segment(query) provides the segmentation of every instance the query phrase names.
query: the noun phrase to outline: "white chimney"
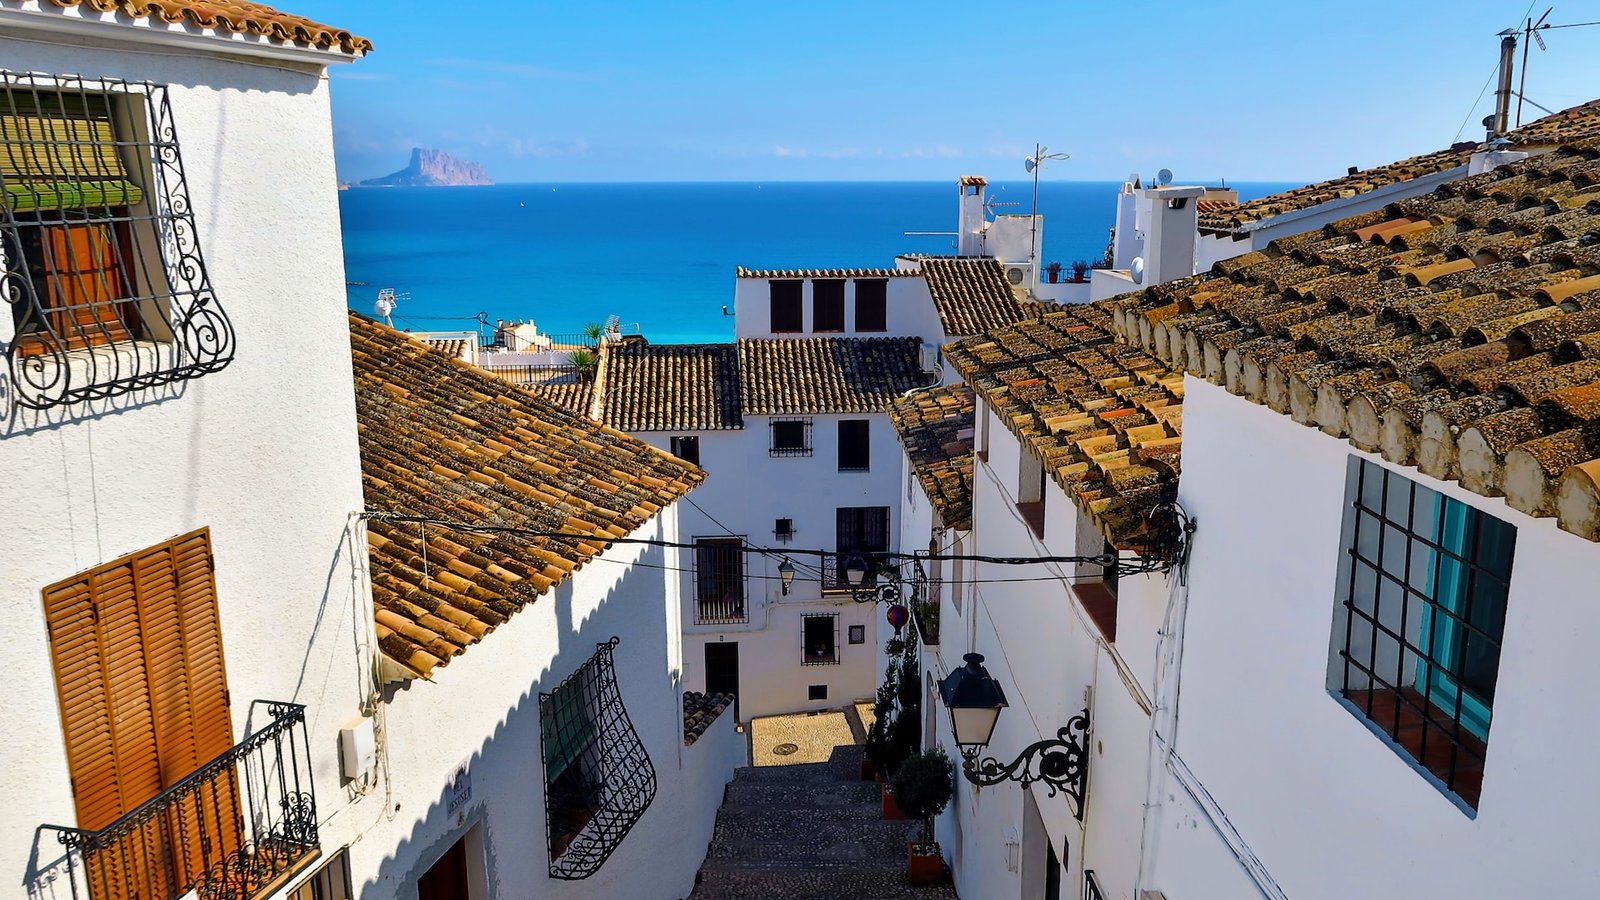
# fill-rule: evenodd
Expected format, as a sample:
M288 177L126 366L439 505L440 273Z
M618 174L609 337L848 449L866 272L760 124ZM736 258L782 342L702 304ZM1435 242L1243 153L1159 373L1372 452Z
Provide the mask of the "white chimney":
M959 178L959 203L957 256L985 256L983 246L983 231L985 223L984 205L987 180L981 176L965 175Z
M1134 258L1143 253L1143 239L1138 229L1137 210L1141 182L1136 175L1124 183L1117 199L1113 248L1112 269L1128 270Z
M1194 200L1206 194L1203 186L1154 188L1146 192L1151 201L1151 210L1145 246L1145 274L1142 284L1150 286L1193 275L1197 234L1197 209Z

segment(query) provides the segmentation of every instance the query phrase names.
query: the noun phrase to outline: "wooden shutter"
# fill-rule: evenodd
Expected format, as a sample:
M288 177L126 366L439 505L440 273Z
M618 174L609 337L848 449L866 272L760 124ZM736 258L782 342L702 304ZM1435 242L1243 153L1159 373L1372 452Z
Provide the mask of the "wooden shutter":
M79 828L98 831L187 777L233 745L208 532L204 529L117 560L43 590ZM117 892L109 896L163 896L197 881L208 861L214 864L241 845L237 774L230 769L166 813L87 860L91 882Z

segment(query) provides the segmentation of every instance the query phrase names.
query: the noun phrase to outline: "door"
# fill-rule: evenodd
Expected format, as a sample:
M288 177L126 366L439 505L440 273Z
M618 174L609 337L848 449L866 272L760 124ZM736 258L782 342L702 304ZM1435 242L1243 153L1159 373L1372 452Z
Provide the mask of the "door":
M469 900L466 858L466 840L464 836L453 844L448 851L422 875L418 882L418 900Z
M735 696L735 718L738 718L737 702L739 675L738 642L719 642L705 644L705 688L707 693L727 693Z

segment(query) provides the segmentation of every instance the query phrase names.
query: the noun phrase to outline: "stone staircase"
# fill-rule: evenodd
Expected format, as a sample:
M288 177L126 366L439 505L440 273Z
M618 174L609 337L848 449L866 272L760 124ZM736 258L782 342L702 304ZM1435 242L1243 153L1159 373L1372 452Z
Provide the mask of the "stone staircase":
M858 779L860 747L838 746L827 763L740 768L726 790L707 855L691 898L726 900L733 898L783 898L787 900L875 900L891 898L957 898L952 886L914 887L906 881L906 842L917 835L918 823L882 820L878 786Z

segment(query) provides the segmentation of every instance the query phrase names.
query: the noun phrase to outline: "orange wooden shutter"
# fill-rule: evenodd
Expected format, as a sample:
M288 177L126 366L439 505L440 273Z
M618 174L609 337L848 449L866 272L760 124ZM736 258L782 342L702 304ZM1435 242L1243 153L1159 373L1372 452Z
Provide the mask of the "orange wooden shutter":
M110 224L93 223L81 225L48 226L44 229L47 240L48 266L55 275L50 281L49 306L59 338L71 347L129 340L130 336L121 307L129 293L119 252Z
M208 532L204 529L117 560L43 590L79 828L98 831L185 778L233 745ZM114 897L169 894L173 888L195 884L206 862L215 864L241 844L237 774L230 768L163 816L155 818L88 861L90 880Z

